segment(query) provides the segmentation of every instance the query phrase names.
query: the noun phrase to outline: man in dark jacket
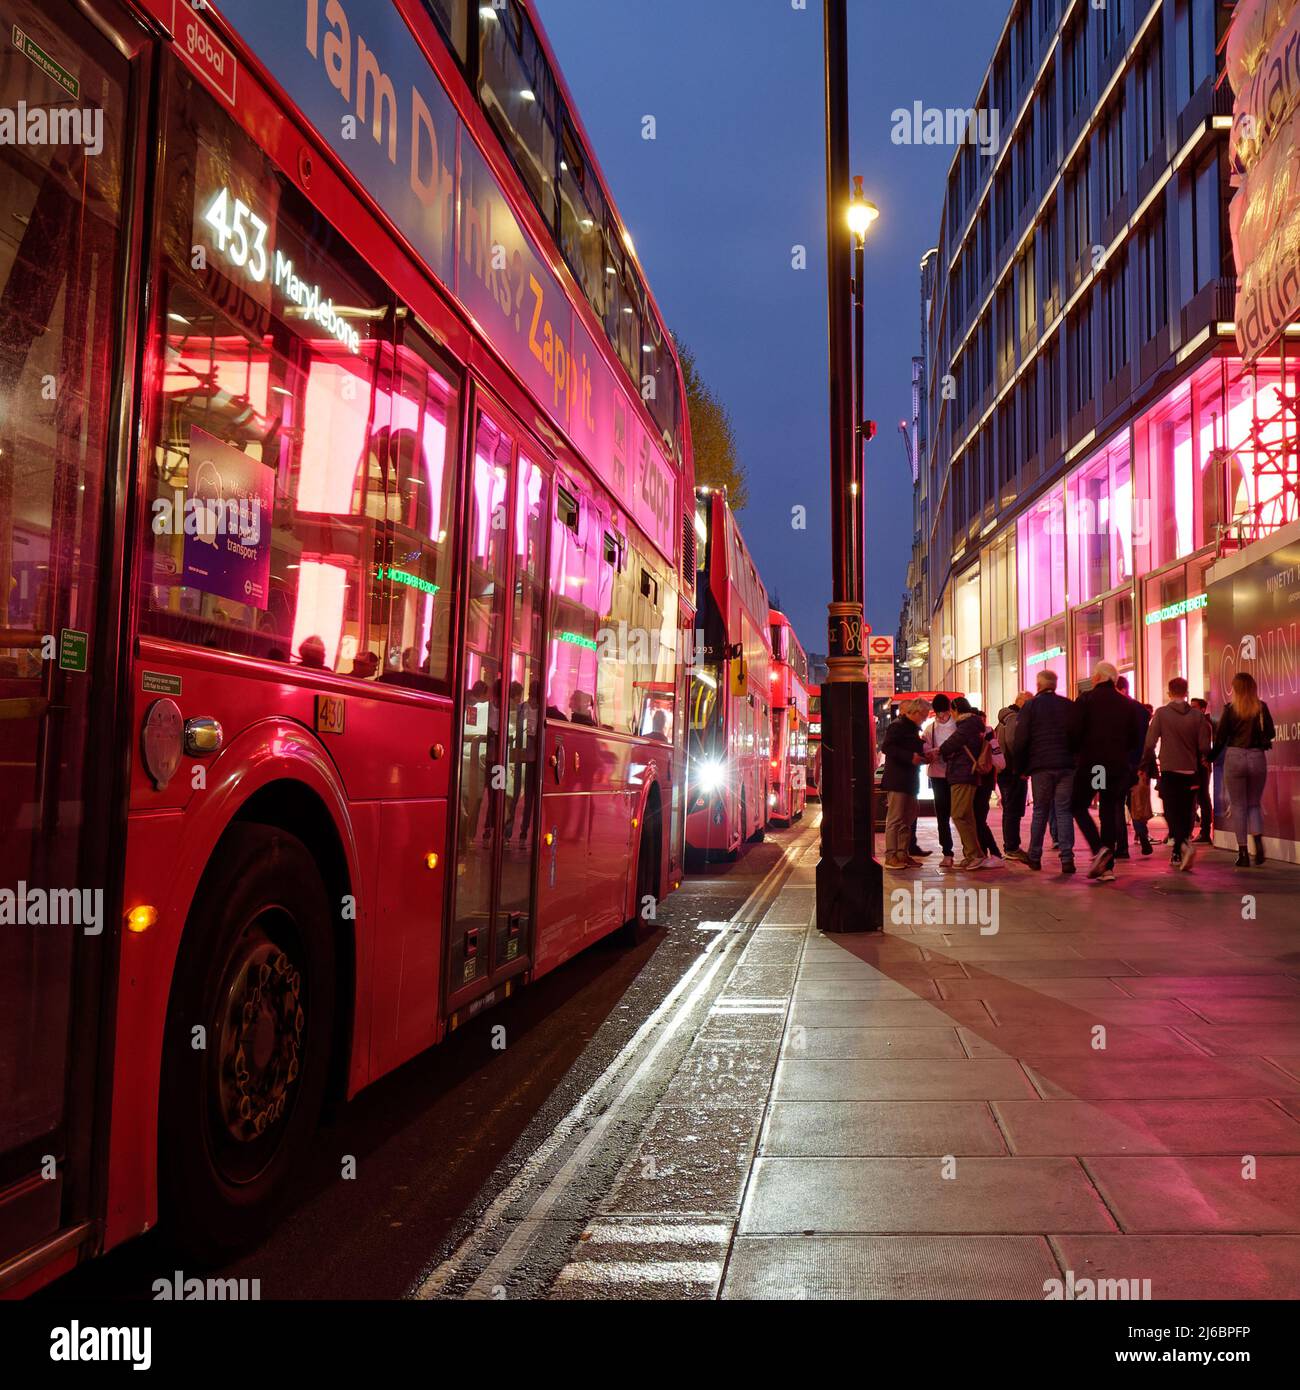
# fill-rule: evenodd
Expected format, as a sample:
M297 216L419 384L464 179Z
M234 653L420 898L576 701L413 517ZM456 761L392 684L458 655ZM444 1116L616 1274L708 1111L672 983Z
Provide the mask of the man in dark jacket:
M1075 702L1072 733L1077 756L1072 807L1074 818L1094 854L1088 877L1114 881L1112 867L1123 826L1124 805L1131 782L1130 757L1139 733L1139 718L1135 704L1117 689L1118 671L1111 663L1102 661L1094 668L1091 688ZM1098 795L1100 827L1094 823L1090 809L1093 794Z
M984 867L985 858L978 834L974 803L975 794L981 778L977 763L985 741L986 727L965 696L953 700L952 708L956 718L956 730L939 749L951 790L952 818L958 828L965 856L956 867L965 871Z
M908 700L901 706L900 715L888 726L881 743L883 765L880 787L888 796L885 867L896 870L916 866L920 861L910 857L909 846L916 817L920 767L925 761L920 727L928 711L925 700Z
M1002 808L1002 823L1005 857L1027 863L1028 857L1021 847L1021 826L1026 804L1028 787L1025 775L1016 765L1015 756L1016 730L1021 710L1032 698L1026 690L1019 693L1013 703L1000 711L996 731L997 742L1007 765L996 777Z
M1074 762L1069 742L1070 701L1056 693L1057 672L1047 669L1039 672L1037 678L1038 693L1022 708L1017 722L1015 742L1015 766L1029 777L1033 798L1033 812L1027 862L1031 869L1040 871L1044 835L1050 815L1055 826L1063 873L1074 874L1074 826L1070 815Z

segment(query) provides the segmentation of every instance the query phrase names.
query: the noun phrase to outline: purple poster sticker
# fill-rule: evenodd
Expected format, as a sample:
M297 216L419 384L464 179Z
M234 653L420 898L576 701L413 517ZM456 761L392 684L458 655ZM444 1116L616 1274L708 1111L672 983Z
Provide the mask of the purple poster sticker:
M195 427L191 427L188 490L185 504L182 584L262 610L267 609L275 477L274 469Z

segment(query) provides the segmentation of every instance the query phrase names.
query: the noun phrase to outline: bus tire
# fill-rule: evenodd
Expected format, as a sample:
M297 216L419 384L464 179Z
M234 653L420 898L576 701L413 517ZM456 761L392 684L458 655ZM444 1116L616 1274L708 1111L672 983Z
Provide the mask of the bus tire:
M195 896L180 949L170 997L163 1053L159 1156L159 1206L179 1245L191 1257L212 1263L259 1240L270 1228L317 1128L329 1070L335 999L335 950L329 898L315 859L300 839L276 827L235 823L223 838Z
M657 807L648 806L642 822L636 864L636 883L632 917L619 929L618 936L621 943L630 946L640 944L653 932L657 924L652 916L648 919L643 915L647 898L653 900L655 910L658 905L659 871L659 819Z

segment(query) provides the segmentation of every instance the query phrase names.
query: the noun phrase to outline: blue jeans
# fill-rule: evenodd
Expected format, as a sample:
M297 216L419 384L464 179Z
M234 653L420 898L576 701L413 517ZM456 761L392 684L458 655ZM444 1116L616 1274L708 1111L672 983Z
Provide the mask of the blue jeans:
M1263 835L1262 800L1267 778L1267 757L1262 749L1230 747L1226 749L1224 779L1228 795L1231 826L1241 847L1247 844L1247 835Z
M1062 862L1073 862L1074 824L1071 808L1074 780L1074 768L1033 771L1030 778L1033 797L1033 811L1028 856L1033 861L1041 860L1043 843L1049 812L1053 815Z

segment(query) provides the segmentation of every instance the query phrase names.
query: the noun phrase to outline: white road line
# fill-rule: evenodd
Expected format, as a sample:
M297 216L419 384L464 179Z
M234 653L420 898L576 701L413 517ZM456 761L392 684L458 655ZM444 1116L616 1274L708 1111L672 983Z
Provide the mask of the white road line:
M599 1110L599 1099L613 1084L642 1044L680 1002L686 1005L598 1120L592 1130L535 1201L530 1211L468 1292L489 1295L498 1272L509 1268L506 1257L528 1242L537 1224L536 1211L549 1211L589 1151L625 1102L636 1081L685 1016L718 969L723 953L716 948L727 936L721 931L716 934L622 1050L489 1206L481 1219L451 1255L424 1280L414 1295L421 1299L435 1298L486 1242L487 1233L499 1224L507 1211L537 1181L546 1164L590 1113ZM786 853L763 878L730 921L733 926L747 920L757 906L776 894L772 891L793 864ZM702 981L692 990L695 977L707 968L716 954L717 958Z
M557 1278L557 1284L577 1283L650 1284L677 1282L697 1284L702 1283L715 1284L721 1276L722 1266L720 1261L694 1261L606 1262L583 1261L566 1265Z
M681 1224L663 1223L622 1225L618 1223L602 1222L590 1224L583 1245L622 1244L643 1244L726 1243L730 1241L731 1224Z

